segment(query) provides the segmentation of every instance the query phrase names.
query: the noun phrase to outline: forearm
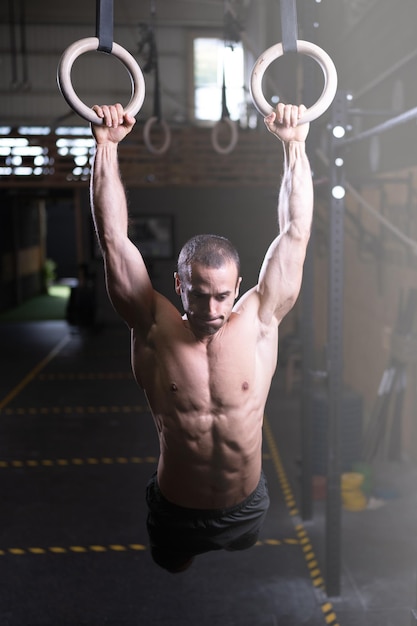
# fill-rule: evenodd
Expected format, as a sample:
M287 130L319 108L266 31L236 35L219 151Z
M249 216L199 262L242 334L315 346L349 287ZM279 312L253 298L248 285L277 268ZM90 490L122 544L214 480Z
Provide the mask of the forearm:
M278 218L281 235L282 234L292 229L301 236L309 236L311 225L313 209L313 188L311 170L305 147L305 142L292 141L283 143L284 151L284 168L278 206Z
M97 144L91 179L90 195L93 218L98 237L103 250L116 238L121 236L127 236L128 222L128 216L125 191L121 179L119 169L117 147L116 143Z

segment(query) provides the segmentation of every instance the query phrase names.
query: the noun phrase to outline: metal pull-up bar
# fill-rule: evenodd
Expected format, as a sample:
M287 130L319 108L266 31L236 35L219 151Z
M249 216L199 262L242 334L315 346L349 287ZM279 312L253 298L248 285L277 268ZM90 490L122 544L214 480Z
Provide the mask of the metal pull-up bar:
M413 119L417 118L417 107L416 107L396 116L358 134L347 138L343 138L338 142L341 147L355 143L384 132Z

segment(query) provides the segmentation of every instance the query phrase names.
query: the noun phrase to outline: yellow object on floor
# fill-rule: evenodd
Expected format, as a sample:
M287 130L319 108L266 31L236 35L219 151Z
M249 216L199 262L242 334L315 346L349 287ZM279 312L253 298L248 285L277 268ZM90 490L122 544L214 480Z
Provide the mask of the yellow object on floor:
M353 511L359 511L365 509L367 505L367 499L361 489L364 479L364 475L356 472L349 472L347 473L343 473L341 479L341 493L343 506L346 510Z

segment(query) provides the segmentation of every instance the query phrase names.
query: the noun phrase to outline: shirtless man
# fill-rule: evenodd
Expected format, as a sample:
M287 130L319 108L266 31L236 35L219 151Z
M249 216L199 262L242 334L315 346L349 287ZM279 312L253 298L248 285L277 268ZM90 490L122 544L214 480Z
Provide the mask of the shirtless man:
M133 372L138 383L145 391L159 436L160 454L157 471L148 484L146 495L149 511L147 524L154 561L172 573L187 569L197 554L217 549L236 550L247 548L255 544L269 505L268 491L261 464L262 428L264 409L277 360L279 324L294 304L300 291L303 265L310 233L313 207L313 191L310 167L305 150L308 124L297 126L298 118L306 108L279 104L276 111L264 120L269 131L281 140L284 150L284 169L278 204L279 235L271 242L260 271L258 283L237 301L240 283L238 254L228 240L217 236L198 236L186 244L180 253L174 286L185 312L183 317L169 300L154 290L140 252L128 238L128 218L126 197L119 173L117 151L118 143L132 130L135 120L124 112L121 105L93 107L105 123L92 127L97 146L91 183L91 202L95 226L104 259L108 293L114 307L131 330Z

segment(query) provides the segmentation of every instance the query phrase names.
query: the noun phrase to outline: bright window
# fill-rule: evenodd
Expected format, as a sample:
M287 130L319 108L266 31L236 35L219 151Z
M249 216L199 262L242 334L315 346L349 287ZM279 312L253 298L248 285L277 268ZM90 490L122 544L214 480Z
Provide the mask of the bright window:
M226 93L226 104L231 119L238 120L241 115L244 104L244 58L242 44L233 42L233 48L228 45L221 39L203 37L194 39L193 45L194 115L196 120L202 120L218 121L222 113L222 98L223 70L225 75Z

